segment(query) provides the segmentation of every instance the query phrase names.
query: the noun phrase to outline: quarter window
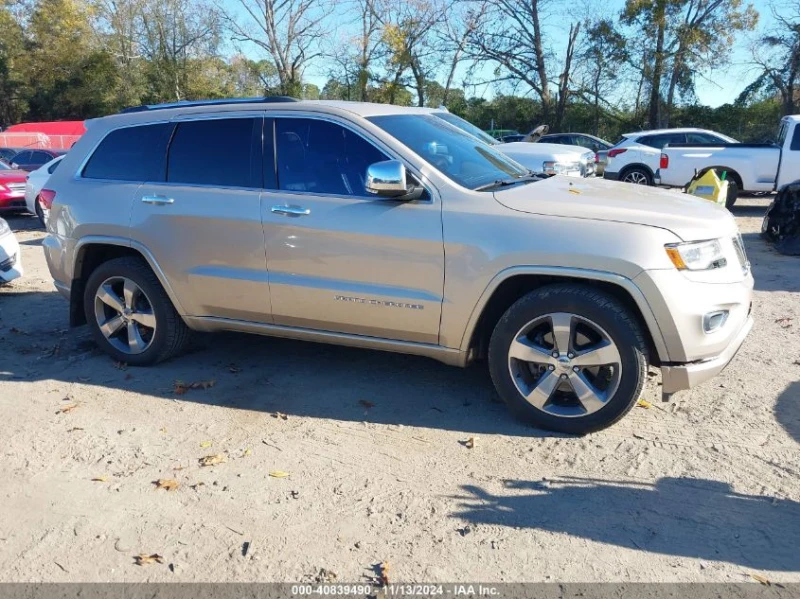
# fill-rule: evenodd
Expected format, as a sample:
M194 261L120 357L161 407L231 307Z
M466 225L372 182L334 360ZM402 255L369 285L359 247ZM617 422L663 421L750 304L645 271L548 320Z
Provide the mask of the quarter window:
M370 197L366 190L366 172L369 165L387 160L387 156L359 135L337 124L322 120L298 118L278 118L276 122L276 137L278 176L278 185L281 190L300 191L322 194Z
M167 174L167 182L177 183L226 187L247 187L258 188L262 187L261 172L261 126L264 119L241 118L237 119L212 119L178 123L169 151Z
M173 126L166 123L120 128L108 134L95 151L84 168L83 177L91 179L101 179L148 182L161 182L165 181L166 161L166 149Z

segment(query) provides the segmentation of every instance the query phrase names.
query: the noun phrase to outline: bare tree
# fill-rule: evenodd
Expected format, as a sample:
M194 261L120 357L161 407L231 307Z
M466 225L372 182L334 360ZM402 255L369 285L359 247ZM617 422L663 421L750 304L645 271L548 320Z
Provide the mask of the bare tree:
M438 44L442 54L449 57L446 73L442 102L446 105L453 85L456 72L459 66L467 55L467 48L470 37L479 26L488 6L486 0L480 0L476 2L464 2L460 0L453 0L444 7L445 17L436 31L438 39Z
M274 63L278 74L280 93L288 95L300 95L302 91L302 75L307 65L322 55L320 43L324 33L323 20L329 16L336 0L327 0L323 6L322 0L235 0L243 10L245 16L241 17L221 6L222 15L235 40L254 44L265 52Z
M468 40L469 55L473 60L497 63L503 73L499 79L527 85L540 98L544 120L556 129L560 128L570 94L570 77L581 27L580 23L570 24L563 58L557 68L558 58L548 51L542 25L544 12L555 4L552 0L487 0L487 9L483 15L480 24L471 31Z

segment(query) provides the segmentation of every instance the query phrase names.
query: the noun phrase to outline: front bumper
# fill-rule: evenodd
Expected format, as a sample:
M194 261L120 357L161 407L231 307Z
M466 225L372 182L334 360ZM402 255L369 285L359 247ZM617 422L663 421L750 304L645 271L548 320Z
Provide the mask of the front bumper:
M693 387L710 379L721 373L735 356L753 326L753 317L748 317L741 329L726 350L718 357L696 363L678 365L662 366L661 370L663 384L662 393L670 394Z
M13 211L26 210L27 208L25 200L24 191L14 192L16 191L8 191L0 193L0 211Z
M0 284L7 283L22 276L24 272L22 267L20 247L16 239L13 234L8 234L0 237Z

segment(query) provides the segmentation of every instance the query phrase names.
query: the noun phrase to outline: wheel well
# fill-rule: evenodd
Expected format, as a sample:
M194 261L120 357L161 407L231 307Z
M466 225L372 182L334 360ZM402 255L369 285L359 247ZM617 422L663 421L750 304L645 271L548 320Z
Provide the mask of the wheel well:
M144 258L139 252L129 247L110 244L88 244L81 247L75 262L70 294L70 326L77 326L87 323L83 308L83 298L86 282L93 271L100 265L112 259L129 256Z
M622 303L634 316L642 331L648 345L648 363L658 365L659 359L650 331L645 322L640 309L631 295L622 287L608 282L570 277L564 277L544 275L517 275L503 281L494 292L484 307L471 337L468 353L468 360L478 360L486 357L490 338L496 324L512 304L528 293L549 284L566 283L601 289Z
M630 170L637 169L643 170L647 172L652 180L654 176L654 172L645 164L639 163L636 163L625 166L619 173L619 178L622 179Z

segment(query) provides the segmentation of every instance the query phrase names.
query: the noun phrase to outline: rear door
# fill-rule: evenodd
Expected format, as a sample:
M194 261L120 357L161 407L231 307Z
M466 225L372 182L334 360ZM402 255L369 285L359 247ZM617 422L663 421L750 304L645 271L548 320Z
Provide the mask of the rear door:
M134 198L131 221L131 237L149 249L169 281L187 315L262 322L271 322L264 240L259 203L263 184L262 157L263 113L229 113L222 116L212 115L175 120L162 178L144 183Z

